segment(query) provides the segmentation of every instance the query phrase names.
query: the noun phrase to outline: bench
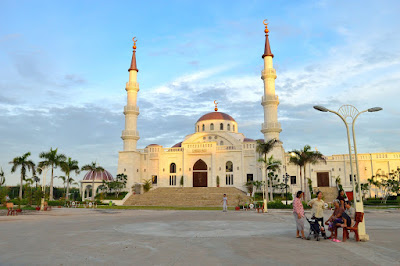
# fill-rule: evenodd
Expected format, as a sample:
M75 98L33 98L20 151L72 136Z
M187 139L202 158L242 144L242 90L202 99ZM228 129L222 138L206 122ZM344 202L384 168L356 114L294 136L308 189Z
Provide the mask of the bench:
M364 213L360 212L356 212L355 220L356 222L354 226L350 227L344 227L343 230L343 242L345 242L347 238L348 239L349 239L349 235L352 231L353 232L355 233L355 237L356 241L360 241L358 231L358 224L363 221L363 219Z
M6 206L8 210L7 216L12 215L17 215L17 211L15 210L14 209L14 204L12 203L6 203Z

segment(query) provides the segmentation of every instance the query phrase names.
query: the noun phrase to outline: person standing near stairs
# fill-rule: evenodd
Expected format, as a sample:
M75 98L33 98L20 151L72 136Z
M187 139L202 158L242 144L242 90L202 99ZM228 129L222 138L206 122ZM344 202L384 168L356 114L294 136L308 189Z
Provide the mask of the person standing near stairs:
M222 203L223 201L223 212L227 212L227 197L225 193L223 196Z

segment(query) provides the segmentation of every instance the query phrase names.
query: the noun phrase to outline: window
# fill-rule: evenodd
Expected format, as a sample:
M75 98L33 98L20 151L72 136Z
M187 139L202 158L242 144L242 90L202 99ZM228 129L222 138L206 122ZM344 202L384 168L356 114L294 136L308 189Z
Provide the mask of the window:
M201 131L199 130L199 126L197 126L197 132Z
M210 125L210 130L214 130L214 124L212 122Z
M235 125L233 125L233 130L235 133Z
M233 185L233 174L226 174L226 185Z
M175 163L171 163L170 166L170 173L176 173L176 164Z
M230 161L229 160L226 164L226 172L233 172L233 163Z
M253 181L253 174L247 174L247 182L249 182Z
M220 144L221 146L225 144L224 143L223 141L220 141Z
M227 130L230 131L230 124L227 125Z
M170 175L169 178L169 185L171 186L175 186L176 184L176 175Z
M205 131L205 125L203 123L202 127L202 131Z
M157 184L157 175L152 175L152 184Z
M223 130L224 126L223 128L223 123L220 123L220 130Z
M290 180L292 185L296 184L296 176L290 176Z
M351 174L349 175L350 181L352 181L352 175ZM355 181L357 181L356 176L357 175L354 175Z

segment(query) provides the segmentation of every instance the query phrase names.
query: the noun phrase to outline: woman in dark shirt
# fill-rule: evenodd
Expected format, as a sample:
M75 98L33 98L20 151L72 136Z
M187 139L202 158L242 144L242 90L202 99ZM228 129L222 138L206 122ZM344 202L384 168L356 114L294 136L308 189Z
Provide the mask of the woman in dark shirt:
M339 199L340 204L340 208L341 206L344 210L345 195L345 194L344 190L340 189L342 190L339 190L339 194L337 198L338 201Z

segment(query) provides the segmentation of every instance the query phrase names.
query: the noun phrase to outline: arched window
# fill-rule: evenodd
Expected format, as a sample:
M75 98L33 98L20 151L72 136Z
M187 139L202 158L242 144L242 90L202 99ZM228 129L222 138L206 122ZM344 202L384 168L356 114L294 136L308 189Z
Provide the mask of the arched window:
M226 164L226 172L233 172L233 163L230 161L229 160Z
M235 125L233 125L233 132L235 132Z
M223 141L220 141L220 144L221 146L225 144L224 143Z
M223 123L220 123L220 130L223 130Z
M199 130L199 126L197 126L197 132L201 131Z
M212 122L210 125L210 130L214 130L214 124Z
M202 131L205 131L205 125L203 123L202 127Z
M176 173L176 164L175 163L171 163L170 166L170 173Z
M233 163L230 161L229 160L226 164L226 185L233 185Z
M230 131L230 124L227 124L227 130Z

